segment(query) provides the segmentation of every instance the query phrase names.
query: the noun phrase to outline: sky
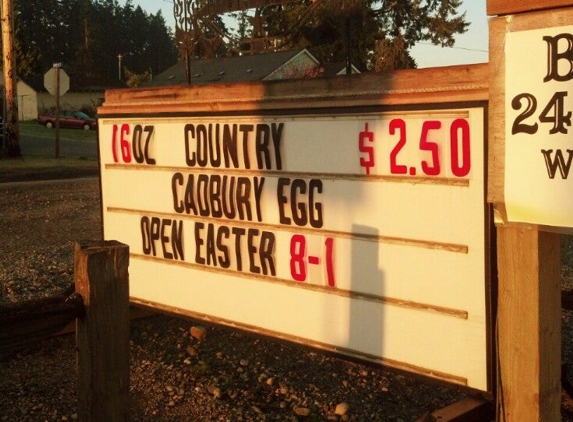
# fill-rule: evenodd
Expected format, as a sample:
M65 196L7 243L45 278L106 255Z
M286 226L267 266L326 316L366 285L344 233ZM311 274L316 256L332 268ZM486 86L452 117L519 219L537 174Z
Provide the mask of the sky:
M429 44L419 44L412 50L412 54L420 68L488 62L488 28L486 12L486 0L463 0L460 12L466 12L466 18L471 24L468 30L465 34L456 37L456 45L452 48L443 48ZM173 7L173 0L132 0L135 6L140 5L146 12L154 14L161 10L168 25L174 28ZM126 2L120 0L120 4Z

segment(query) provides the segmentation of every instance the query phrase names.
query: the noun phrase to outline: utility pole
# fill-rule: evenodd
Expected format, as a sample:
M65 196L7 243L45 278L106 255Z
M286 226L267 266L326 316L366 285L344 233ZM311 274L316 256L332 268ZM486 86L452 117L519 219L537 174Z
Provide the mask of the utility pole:
M3 60L3 72L5 88L6 120L4 123L5 132L4 147L6 156L10 158L16 158L21 157L21 150L19 142L18 108L16 83L17 83L14 43L13 9L12 0L2 0L1 7L1 24L2 38Z
M121 53L117 55L118 59L118 78L121 82L122 78L122 59L130 54L130 53L121 54Z

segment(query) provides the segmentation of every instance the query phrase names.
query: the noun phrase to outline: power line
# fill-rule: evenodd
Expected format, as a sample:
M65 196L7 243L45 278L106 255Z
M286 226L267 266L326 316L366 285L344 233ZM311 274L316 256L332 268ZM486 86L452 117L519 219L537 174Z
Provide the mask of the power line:
M419 44L431 46L443 48L447 48L463 50L477 52L485 53L489 53L489 51L488 50L478 49L463 47L458 47L454 46L450 47L441 47L435 44L434 44L427 42L420 42L416 44Z

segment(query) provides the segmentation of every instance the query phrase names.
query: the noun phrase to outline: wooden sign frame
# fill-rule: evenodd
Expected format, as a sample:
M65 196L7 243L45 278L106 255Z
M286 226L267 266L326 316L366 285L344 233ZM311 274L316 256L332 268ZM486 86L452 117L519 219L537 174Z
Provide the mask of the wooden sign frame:
M488 156L489 175L488 190L488 202L495 204L496 223L503 224L509 224L505 204L505 184L506 146L505 142L506 136L506 118L505 111L506 103L505 90L506 76L505 53L505 38L507 33L563 26L568 22L573 22L573 9L542 10L532 13L517 15L511 19L504 17L497 17L490 19L490 68L491 72L490 81L490 144ZM551 227L537 223L536 225L541 230L568 234L572 232L571 228L557 227Z
M111 195L106 192L119 189L120 181L134 187L138 177L117 178L118 172L137 170L146 171L144 163L135 166L127 161L118 163L118 157L125 152L123 148L124 140L117 141L116 136L119 131L132 130L127 122L135 122L141 131L141 125L146 124L161 126L167 131L172 127L180 127L188 119L208 125L213 115L225 122L252 116L264 119L283 119L292 116L291 121L303 121L315 114L336 124L338 115L375 115L381 113L421 114L447 112L455 118L456 110L480 109L482 128L475 133L482 133L484 154L486 149L487 85L487 65L473 65L429 70L404 71L381 75L360 75L352 77L264 83L179 87L114 91L107 91L105 104L98 109L102 191L102 207L105 237L122 237L121 218L110 216L110 212L134 216L141 215L145 208L114 204L114 200L127 196L127 192L118 191ZM494 305L490 297L494 282L490 256L491 216L485 200L486 166L477 158L474 164L483 179L481 211L484 220L475 223L483 229L483 297L484 309L480 317L484 328L481 354L484 373L479 382L418 365L406 360L402 361L325 343L319 339L290 334L248 322L239 322L228 317L156 301L149 297L132 297L133 302L165 311L208 320L338 353L344 356L393 367L491 394L494 387L492 324L494 320ZM410 167L410 173L402 182L407 184L432 183L430 178L414 178L417 169ZM132 242L132 258L150 262L141 255L140 246ZM179 172L178 167L172 164L164 164L163 171ZM383 298L385 306L410 306ZM134 272L136 279L143 274L140 268ZM456 354L470 354L474 352L456 350ZM120 240L129 244L129 236ZM166 213L157 208L155 213ZM311 288L320 293L323 289ZM318 257L308 256L314 260L318 261ZM110 148L115 160L111 160ZM132 278L132 283L140 283Z
M569 6L573 4L570 0L488 0L487 5L487 15L491 16L498 15L506 15L518 13L552 9Z

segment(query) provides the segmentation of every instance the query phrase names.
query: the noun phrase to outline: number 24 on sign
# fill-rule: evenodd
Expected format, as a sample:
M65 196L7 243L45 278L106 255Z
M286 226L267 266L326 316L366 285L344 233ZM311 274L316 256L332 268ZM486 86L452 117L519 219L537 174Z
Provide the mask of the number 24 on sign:
M407 121L401 118L391 119L388 125L388 133L375 133L370 130L369 124L365 123L364 130L358 133L358 147L360 154L359 165L366 170L366 174L370 175L372 170L376 165L376 142L390 142L392 146L387 162L390 174L395 175L406 175L415 176L418 172L418 164L425 176L441 176L446 172L440 159L441 155L441 149L449 145L449 162L444 165L449 165L451 173L456 177L466 177L471 171L470 129L469 122L465 119L459 118L452 121L449 128L449 139L444 141L438 134L445 126L440 120L427 120L422 123L421 132L417 148L427 155L417 163L406 162L403 156L409 142Z

